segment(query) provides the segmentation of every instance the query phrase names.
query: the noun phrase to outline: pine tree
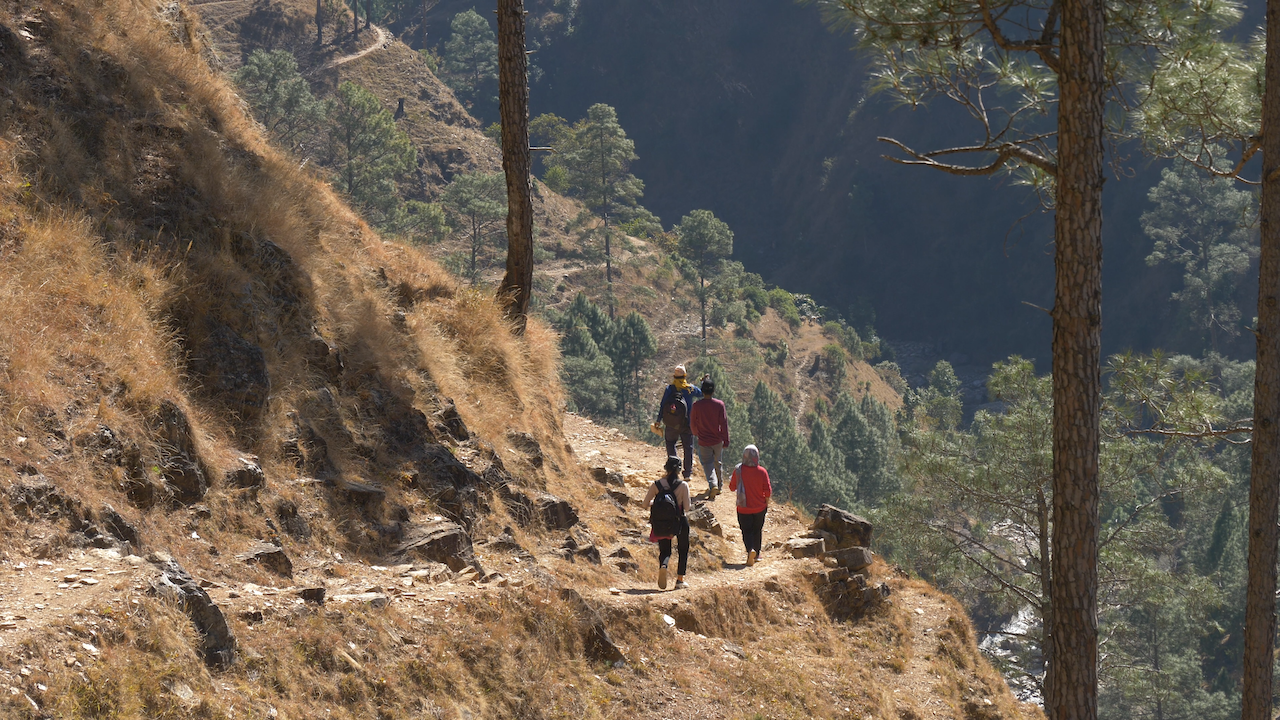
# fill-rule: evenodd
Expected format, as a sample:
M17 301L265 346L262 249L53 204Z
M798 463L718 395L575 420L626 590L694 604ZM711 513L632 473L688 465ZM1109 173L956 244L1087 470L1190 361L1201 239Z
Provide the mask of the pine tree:
M701 308L701 328L705 354L707 319L707 278L715 273L721 262L733 253L733 232L709 210L694 210L683 218L675 230L679 238L680 253L692 262L698 274L699 282L698 296Z
M357 205L367 210L377 210L389 215L400 203L394 179L416 167L416 152L409 138L396 127L391 113L382 107L378 98L361 86L345 81L339 87L327 130L327 160L334 170L339 187Z
M473 282L478 278L478 256L485 245L502 232L507 212L507 196L504 176L500 173L477 173L458 174L446 188L442 196L442 203L460 219L467 235L470 253L470 276Z
M460 100L469 105L474 105L490 92L490 87L497 77L497 59L498 51L495 33L487 20L472 9L456 14L451 23L451 37L444 45L444 78Z
M796 426L790 411L779 395L759 380L748 408L751 431L761 455L761 464L768 469L775 493L779 498L800 500L807 497L805 482L811 475L809 467L808 449Z
M657 342L647 322L641 314L634 310L616 325L616 329L608 345L618 381L619 409L626 417L627 407L631 408L633 419L642 417L638 410L639 398L639 375L644 363L657 353Z
M846 509L856 507L857 499L857 477L847 469L845 456L834 445L828 424L819 417L815 417L812 421L808 446L812 463L812 475L807 493L810 497L809 505L828 503Z
M606 264L606 283L608 287L610 316L613 315L611 238L608 226L616 213L623 222L639 210L638 199L643 195L643 183L630 172L630 165L637 157L634 145L620 126L615 109L605 104L594 104L588 110L587 117L574 126L572 134L563 144L561 151L546 161L549 169L560 168L563 172L566 189L603 220L602 231Z
M603 353L585 326L575 323L561 340L562 358L561 376L574 407L579 410L598 417L610 416L615 410L617 394L616 377L612 361Z
M1256 193L1234 189L1234 180L1211 176L1182 163L1175 168L1163 168L1160 183L1147 194L1154 207L1141 215L1143 230L1155 243L1147 260L1148 265L1168 263L1183 269L1183 289L1173 294L1171 298L1180 304L1195 329L1208 332L1210 349L1219 352L1221 340L1238 336L1241 312L1236 295L1237 285L1258 255Z
M251 54L244 64L233 76L257 118L276 141L289 148L296 150L321 125L325 112L325 105L314 97L307 82L299 73L296 60L292 54L284 50L266 51L258 49Z

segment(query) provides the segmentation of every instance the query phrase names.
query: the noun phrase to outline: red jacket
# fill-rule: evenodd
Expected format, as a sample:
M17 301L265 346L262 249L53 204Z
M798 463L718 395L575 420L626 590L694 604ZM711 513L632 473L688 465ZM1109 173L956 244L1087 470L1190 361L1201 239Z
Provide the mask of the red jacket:
M710 445L720 443L726 448L729 444L729 434L726 407L722 400L711 398L703 398L692 405L690 418L692 434L698 439L699 444Z
M767 510L772 491L771 484L767 470L762 466L739 465L733 472L729 484L729 491L736 491L740 482L745 484L747 506L743 507L737 507L737 512L744 514L755 514Z

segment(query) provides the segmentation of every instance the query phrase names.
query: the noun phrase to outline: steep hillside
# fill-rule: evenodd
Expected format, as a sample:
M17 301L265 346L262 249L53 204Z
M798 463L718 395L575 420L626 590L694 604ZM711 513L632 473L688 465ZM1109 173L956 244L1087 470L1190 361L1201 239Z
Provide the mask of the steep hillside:
M419 157L418 173L404 188L408 197L425 200L439 199L446 185L461 173L500 171L499 149L416 52L403 42L386 40L386 30L376 25L354 38L351 33L332 35L318 48L314 42L314 5L301 0L265 2L231 1L193 5L225 69L257 50L285 49L295 54L303 73L320 96L330 95L342 81L352 81L372 91L387 109L404 107L396 126L411 138ZM646 318L658 339L658 354L644 369L643 402L645 416L656 406L668 368L702 354L695 284L673 265L669 247L637 238L621 238L614 249L614 292L621 314L636 310ZM819 374L821 350L832 343L812 322L794 329L774 319L751 327L729 323L713 329L707 352L725 366L742 401L749 400L758 379L782 394L798 419L803 419L815 394L835 395L827 373ZM583 207L536 182L534 192L538 262L535 268L538 307L563 311L580 291L598 303L605 303L604 261L594 229L599 220L577 221ZM859 396L869 393L892 408L900 406L900 396L870 365L851 357L840 386ZM424 248L437 261L449 261L469 254L466 232L456 232ZM481 251L478 287L495 287L503 272L500 249L487 247ZM534 25L555 9L555 4L531 4ZM768 346L779 360L763 363L757 346ZM458 6L447 3L432 7L431 19ZM629 417L629 425L639 433L645 423ZM410 29L405 40L417 39Z
M957 605L877 562L852 574L833 560L790 559L780 544L801 533L810 552L821 544L795 509L775 506L765 564L743 569L728 502L702 508L688 591L658 594L640 500L661 456L562 412L555 334L536 320L523 336L512 336L487 293L461 286L417 249L375 235L312 171L269 145L224 80L212 71L200 26L184 6L131 0L72 0L59 4L8 2L0 7L0 265L0 631L0 716L20 718L443 717L1030 717L977 652L967 621ZM334 56L345 67L396 49L368 44Z

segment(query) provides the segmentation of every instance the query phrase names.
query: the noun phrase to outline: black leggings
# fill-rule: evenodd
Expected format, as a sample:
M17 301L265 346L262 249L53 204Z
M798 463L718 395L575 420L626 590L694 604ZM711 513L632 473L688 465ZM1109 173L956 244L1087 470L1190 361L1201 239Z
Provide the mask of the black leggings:
M690 544L690 528L687 518L681 517L680 527L676 537L678 550L678 563L677 576L685 576L687 569L687 562ZM659 566L666 566L672 554L672 541L670 538L658 540L659 556Z
M756 551L757 555L761 552L762 538L762 533L767 511L767 509L758 513L748 514L738 513L737 515L746 551Z

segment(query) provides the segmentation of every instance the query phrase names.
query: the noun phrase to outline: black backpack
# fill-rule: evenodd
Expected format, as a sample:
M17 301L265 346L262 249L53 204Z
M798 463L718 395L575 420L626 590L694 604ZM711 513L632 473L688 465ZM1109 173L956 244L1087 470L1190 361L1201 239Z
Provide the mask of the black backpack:
M663 407L662 416L664 425L670 429L683 431L688 428L689 418L688 407L682 394L678 389L674 394L672 400Z
M682 514L678 500L674 494L680 481L672 479L664 481L670 485L664 489L662 480L656 483L658 492L650 508L650 521L653 535L659 537L674 536L678 534Z

